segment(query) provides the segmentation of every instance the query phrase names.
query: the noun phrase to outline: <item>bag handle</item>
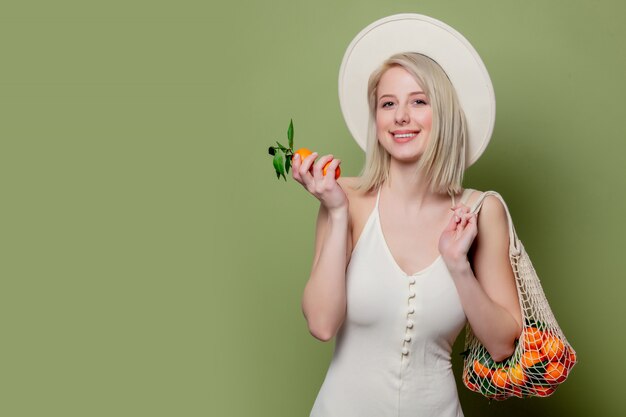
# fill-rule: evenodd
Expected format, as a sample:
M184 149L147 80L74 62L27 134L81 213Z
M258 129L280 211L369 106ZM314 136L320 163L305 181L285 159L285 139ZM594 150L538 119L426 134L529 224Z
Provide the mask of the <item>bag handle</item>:
M521 244L516 233L510 213L508 207L506 203L499 193L492 191L487 191L482 193L482 194L470 209L470 213L474 213L478 214L486 197L492 195L498 198L502 203L505 209L507 216L508 220L509 234L509 254L513 256L518 256L521 251Z

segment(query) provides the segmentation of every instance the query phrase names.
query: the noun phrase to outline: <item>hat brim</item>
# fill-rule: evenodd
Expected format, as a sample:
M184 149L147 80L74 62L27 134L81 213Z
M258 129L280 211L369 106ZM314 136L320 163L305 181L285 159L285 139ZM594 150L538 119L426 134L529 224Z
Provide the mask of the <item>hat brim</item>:
M430 57L442 67L455 89L466 118L469 137L466 156L466 168L474 163L484 151L490 140L495 122L495 96L492 83L486 68L477 52L463 35L444 23L430 17L418 14L399 14L383 18L369 25L354 38L346 50L339 72L339 97L340 105L347 127L360 147L365 151L367 135L369 115L367 95L367 85L371 73L393 54L405 52L416 52Z

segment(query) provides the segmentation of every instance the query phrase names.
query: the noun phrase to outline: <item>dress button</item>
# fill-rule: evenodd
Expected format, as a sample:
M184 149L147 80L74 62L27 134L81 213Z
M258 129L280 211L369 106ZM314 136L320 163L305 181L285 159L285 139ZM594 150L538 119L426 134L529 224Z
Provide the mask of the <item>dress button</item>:
M411 320L407 320L407 326L408 328L412 328L414 324L415 323Z
M409 294L409 298L411 298L415 297L416 293L414 291L410 291Z
M409 351L408 348L404 347L402 350L402 354L404 355L408 355Z
M409 279L409 283L411 284L415 284L416 281L414 277L412 277Z
M406 334L404 338L405 341L409 342L411 340L411 336L408 334Z
M411 314L415 312L415 310L413 306L410 306L408 310L409 314Z

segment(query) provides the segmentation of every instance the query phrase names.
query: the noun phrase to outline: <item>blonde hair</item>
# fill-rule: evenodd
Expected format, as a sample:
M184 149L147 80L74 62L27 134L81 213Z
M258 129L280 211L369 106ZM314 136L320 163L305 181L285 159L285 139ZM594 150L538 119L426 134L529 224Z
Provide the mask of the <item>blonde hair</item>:
M417 166L416 174L422 170L432 192L459 193L461 189L465 165L465 157L468 133L465 116L457 97L456 91L444 71L435 61L424 55L416 53L402 53L391 56L369 77L367 94L370 113L366 149L366 161L355 189L371 191L379 188L389 177L389 167L390 155L380 144L376 136L376 106L378 85L383 74L390 68L399 66L411 74L420 85L429 99L433 114L431 136L426 149Z

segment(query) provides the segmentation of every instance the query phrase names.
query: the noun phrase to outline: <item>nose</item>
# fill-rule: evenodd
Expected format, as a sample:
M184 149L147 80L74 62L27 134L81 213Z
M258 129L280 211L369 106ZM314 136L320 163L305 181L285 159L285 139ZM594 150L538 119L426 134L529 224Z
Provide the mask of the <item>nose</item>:
M398 105L397 108L396 112L395 117L396 124L401 125L407 124L409 121L409 113L404 105Z

